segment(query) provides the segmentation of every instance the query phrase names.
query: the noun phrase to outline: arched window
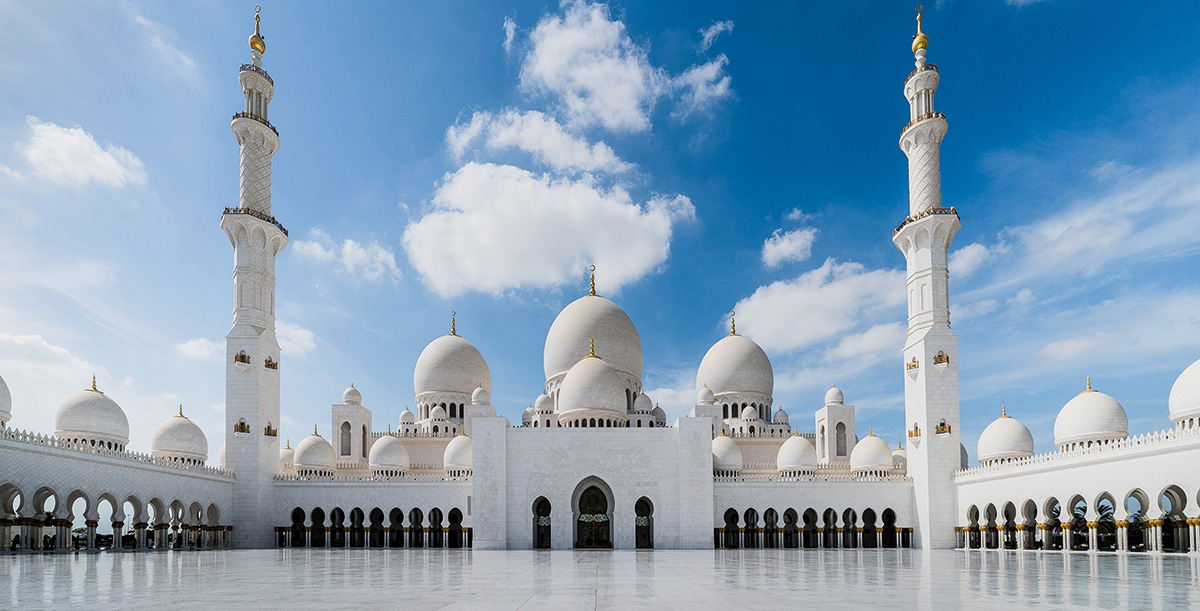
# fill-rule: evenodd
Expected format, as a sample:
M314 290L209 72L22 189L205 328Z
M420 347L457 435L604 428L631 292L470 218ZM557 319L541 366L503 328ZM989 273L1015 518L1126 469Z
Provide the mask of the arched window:
M363 458L368 458L368 441L367 443L368 435L367 428L364 424L362 428L361 453Z
M836 426L835 432L836 438L836 452L839 457L845 456L847 452L846 428L845 424L839 422Z
M351 426L348 422L344 422L341 426L341 435L340 439L341 455L348 456L351 454Z

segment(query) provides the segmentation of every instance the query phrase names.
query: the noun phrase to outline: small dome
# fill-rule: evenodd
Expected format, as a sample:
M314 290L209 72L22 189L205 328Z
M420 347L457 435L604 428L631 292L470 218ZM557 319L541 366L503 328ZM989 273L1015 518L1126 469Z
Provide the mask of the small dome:
M882 439L870 433L858 442L851 453L850 462L851 470L856 473L867 471L890 471L893 465L893 459L891 449Z
M533 410L538 413L552 413L554 410L553 400L547 395L543 393L534 401Z
M640 380L643 366L643 353L639 335L628 315L618 306L606 298L594 295L585 295L565 307L556 318L547 334L544 350L544 371L547 381L568 371L588 353L590 342L594 340L596 353L616 371Z
M777 456L777 468L779 472L790 472L799 471L810 472L815 470L818 459L815 448L809 440L795 433L780 446Z
M1183 420L1200 416L1200 360L1197 360L1184 370L1177 379L1171 389L1168 399L1170 418L1174 422L1179 422ZM5 391L2 380L0 380L0 411L4 406L4 397ZM1 419L4 414L0 414Z
M758 410L753 406L747 406L742 410L741 415L741 420L752 421L757 421L759 418Z
M640 413L648 413L652 411L654 407L650 398L646 394L640 393L634 402L634 411Z
M388 434L381 437L372 444L369 454L369 468L373 471L396 471L407 472L411 466L408 452L401 440L392 435Z
M0 423L6 423L11 419L11 415L12 400L10 391L4 379L0 376Z
M1107 394L1092 390L1089 379L1087 387L1084 391L1066 403L1057 416L1054 427L1055 443L1060 449L1069 444L1083 442L1106 441L1128 437L1128 420L1126 412L1119 402Z
M1016 419L1007 416L1006 411L1002 411L1002 416L989 424L981 434L977 446L977 457L980 462L984 463L994 460L1017 458L1032 456L1034 452L1034 439L1028 428Z
M715 396L712 390L705 385L697 392L697 404L706 404L706 405L715 403Z
M336 453L328 441L315 432L300 442L295 450L294 459L294 468L298 471L315 471L332 472L336 465Z
M281 473L289 473L294 471L295 454L295 450L290 447L290 441L285 448L280 449L278 471ZM222 446L222 452L224 452L224 446Z
M907 450L901 446L898 445L898 447L892 451L893 457L902 457L907 461Z
M129 441L129 425L127 417L119 405L105 394L95 389L94 380L92 389L81 391L69 396L58 408L55 419L56 436L62 439L77 439L114 444L125 447Z
M771 397L773 390L773 369L765 352L754 342L740 335L728 335L712 346L703 358L697 373L697 381L698 393L705 384L712 389L714 395L725 393L756 393L765 397Z
M603 359L596 357L587 357L577 362L569 371L565 377L560 388L559 400L560 414L580 410L603 410L622 414L626 414L626 402L625 385L618 373Z
M491 389L491 381L489 369L482 355L470 342L459 336L451 334L442 336L429 343L419 356L414 371L414 386L416 394L452 392L471 395L475 389L481 386L490 393Z
M728 436L721 434L713 440L712 445L714 471L729 471L740 472L743 467L743 459L740 449L734 441Z
M490 400L490 392L481 386L478 386L472 393L471 400L472 404L479 405L489 404Z
M839 405L844 404L844 395L842 391L834 385L827 392L825 396L825 401L826 405Z
M659 406L655 406L652 412L656 423L661 426L666 425L666 414L664 410Z
M158 457L197 461L201 463L207 461L208 453L208 445L206 437L200 427L183 415L181 406L179 414L168 418L157 427L152 435L151 454Z
M531 423L535 412L534 407L530 406L523 411L522 416L522 424L527 425Z
M226 448L225 444L222 444L218 451L217 460L217 467L220 469L227 469L226 452Z
M405 424L411 424L415 422L415 417L412 411L407 407L401 412L400 418L400 423Z
M441 421L447 419L447 415L446 410L439 405L433 408L430 413L430 420Z
M343 394L343 404L354 405L361 404L362 399L361 394L354 386L352 382L350 387L345 390Z
M457 435L445 448L443 459L444 468L447 472L454 471L467 471L472 470L473 458L473 444L471 438L466 435Z
M776 410L776 411L773 417L773 423L776 424L786 425L789 424L789 418L787 413L781 408Z

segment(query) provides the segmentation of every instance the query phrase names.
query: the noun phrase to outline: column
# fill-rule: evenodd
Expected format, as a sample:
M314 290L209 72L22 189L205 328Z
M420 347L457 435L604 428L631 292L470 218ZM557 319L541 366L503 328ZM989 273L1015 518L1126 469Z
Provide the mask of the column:
M87 537L87 549L90 551L96 551L96 529L98 526L98 520L89 519L84 521L87 529L86 539Z
M1052 533L1050 525L1047 523L1038 523L1037 528L1041 537L1042 551L1050 551L1052 542Z
M1115 522L1117 539L1117 551L1122 552L1128 552L1128 522L1122 520Z
M1089 546L1089 552L1094 552L1098 551L1097 547L1098 539L1098 522L1092 521L1088 522L1087 521Z
M144 522L139 522L134 524L135 533L136 547L139 551L144 551L146 548L146 539L148 523Z
M1071 526L1071 522L1060 522L1060 526L1062 530L1062 539L1063 543L1061 551L1065 553L1071 551L1071 543L1072 539Z

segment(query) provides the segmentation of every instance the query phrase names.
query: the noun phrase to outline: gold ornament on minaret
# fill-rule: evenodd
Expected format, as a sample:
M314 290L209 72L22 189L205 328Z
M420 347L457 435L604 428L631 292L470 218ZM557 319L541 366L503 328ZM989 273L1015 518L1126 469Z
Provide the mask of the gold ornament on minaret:
M912 50L914 54L919 50L927 48L928 44L928 36L922 32L922 21L921 12L923 8L919 3L916 7L917 16L916 18L918 34L913 37Z
M260 18L259 14L261 10L261 6L255 6L255 31L249 38L249 45L252 50L256 50L261 54L265 54L265 42L260 32Z

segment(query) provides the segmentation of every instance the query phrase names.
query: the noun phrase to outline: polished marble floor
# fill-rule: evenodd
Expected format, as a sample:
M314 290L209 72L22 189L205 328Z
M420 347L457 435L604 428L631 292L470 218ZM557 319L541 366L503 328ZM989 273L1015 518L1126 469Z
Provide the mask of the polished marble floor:
M406 609L779 609L786 608L1003 609L1033 606L1056 608L1200 608L1200 555L983 552L896 550L553 551L375 550L249 550L235 551L0 555L0 609L66 608L179 609L318 608L323 609L401 608Z

